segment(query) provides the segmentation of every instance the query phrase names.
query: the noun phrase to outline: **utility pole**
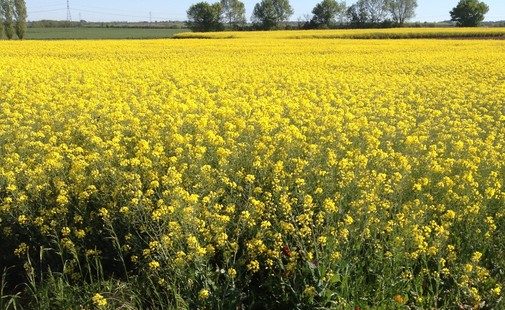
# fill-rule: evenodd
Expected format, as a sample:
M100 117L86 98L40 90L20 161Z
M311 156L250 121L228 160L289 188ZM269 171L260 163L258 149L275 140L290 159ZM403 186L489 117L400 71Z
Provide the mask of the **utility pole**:
M67 0L67 21L70 22L72 18L71 19L71 14L69 0Z
M152 13L150 10L149 15L149 24L152 24Z

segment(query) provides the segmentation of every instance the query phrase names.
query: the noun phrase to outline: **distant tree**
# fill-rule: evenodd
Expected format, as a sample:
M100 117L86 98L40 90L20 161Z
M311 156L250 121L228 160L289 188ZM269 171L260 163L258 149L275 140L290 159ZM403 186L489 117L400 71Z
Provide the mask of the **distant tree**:
M16 22L15 23L15 30L16 34L19 39L23 39L25 37L27 26L27 10L25 0L14 0L14 9L15 7L14 13Z
M336 17L345 13L346 7L345 1L340 3L335 0L324 0L317 4L312 11L314 15L310 23L316 27L325 27L329 28L335 21Z
M392 18L394 23L402 25L408 20L415 16L415 11L418 5L416 0L386 0L385 5L387 10L390 14Z
M483 2L476 0L460 0L457 6L450 12L451 20L456 22L458 26L465 27L475 27L479 25L484 19L485 15L489 10L489 6Z
M388 13L386 4L386 0L360 0L350 7L347 12L348 17L352 24L360 26L383 23L386 19L388 17Z
M13 17L14 11L14 5L13 0L0 0L1 2L1 8L2 10L4 30L7 38L12 39L14 35L14 21Z
M279 27L279 24L286 21L293 15L294 11L289 2L289 0L262 0L261 2L256 4L254 8L253 15L252 19L255 24L264 29L273 29Z
M196 31L203 32L214 31L218 31L223 29L223 25L221 19L221 15L222 9L220 3L210 4L206 2L200 2L193 5L189 8L187 12L188 20L188 25L191 30Z
M4 20L3 5L3 0L0 0L0 39L4 38L3 37Z
M234 29L238 29L244 26L246 22L245 9L245 5L242 1L236 0L221 0L221 5L223 18L230 28Z
M368 13L369 17L369 22L372 23L380 23L384 21L387 17L388 12L387 11L386 4L386 0L360 0L360 2L362 2L365 9Z
M362 4L362 2L358 2L350 6L347 11L347 16L350 21L351 24L357 26L363 26L367 23L369 22L369 15L365 8Z
M303 16L299 16L297 19L298 29L304 29L311 28L311 24L313 16L309 14L304 14Z

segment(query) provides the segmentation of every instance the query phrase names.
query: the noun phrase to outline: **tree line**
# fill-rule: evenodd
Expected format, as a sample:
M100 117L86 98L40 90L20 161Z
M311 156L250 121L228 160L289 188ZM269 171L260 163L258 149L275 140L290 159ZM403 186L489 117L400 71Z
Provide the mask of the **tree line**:
M0 0L0 38L2 38L4 33L8 39L13 39L15 34L19 39L23 39L25 37L27 26L27 10L25 0Z
M413 18L418 5L416 0L360 0L349 6L344 2L340 2L336 0L323 0L313 8L312 13L302 27L308 29L334 28L340 26L346 26L354 28L385 27L403 26L406 22ZM187 11L188 21L188 26L191 30L201 32L211 31L252 29L265 30L278 29L291 18L294 12L289 0L263 0L255 5L251 19L253 25L247 25L247 21L244 2L237 0L222 0L216 3L200 2L192 5ZM484 15L488 12L489 8L486 4L477 0L461 0L458 4L450 13L452 21L456 22L456 26L478 26L484 19Z

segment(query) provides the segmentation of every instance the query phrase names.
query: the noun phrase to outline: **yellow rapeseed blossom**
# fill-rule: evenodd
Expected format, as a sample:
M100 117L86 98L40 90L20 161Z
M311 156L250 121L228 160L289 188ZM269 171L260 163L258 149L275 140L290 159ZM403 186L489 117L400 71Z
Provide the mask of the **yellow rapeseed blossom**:
M254 273L258 272L260 268L260 265L258 261L256 260L252 260L247 266L248 270Z
M237 273L237 271L233 268L229 268L227 272L228 276L232 279L234 279L236 277Z
M493 294L496 296L500 296L501 294L502 287L501 285L497 285L490 291L492 291L492 295Z
M152 270L156 270L160 268L160 263L158 261L152 260L154 261L149 262L149 268Z
M207 300L209 298L210 294L209 290L205 289L203 289L199 291L198 296L200 300Z
M97 308L102 309L106 308L108 304L107 299L100 294L98 293L97 293L92 297L92 301L93 303Z
M14 254L19 257L25 255L27 253L28 249L28 245L26 243L22 243L15 249Z
M304 290L303 293L303 295L309 298L314 298L317 293L315 287L307 285Z
M481 260L482 254L482 253L477 251L473 253L471 258L472 262L477 263Z

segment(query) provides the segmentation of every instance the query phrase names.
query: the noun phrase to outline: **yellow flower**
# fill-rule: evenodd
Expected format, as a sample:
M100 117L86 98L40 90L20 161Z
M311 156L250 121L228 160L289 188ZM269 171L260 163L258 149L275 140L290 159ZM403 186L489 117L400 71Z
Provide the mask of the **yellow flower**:
M17 186L14 184L9 184L6 188L8 191L13 192L17 190Z
M498 285L495 286L491 291L492 294L496 296L500 296L502 288L502 286L498 284Z
M472 259L471 257L472 262L477 263L481 260L482 254L481 252L474 252L472 255Z
M342 254L338 251L336 251L331 254L331 259L334 261L338 261L342 258Z
M473 287L471 287L469 291L471 296L476 302L480 302L481 298L480 293L479 295L479 290L477 288Z
M20 215L18 218L18 223L22 225L26 225L27 224L29 220L27 216L25 215Z
M70 251L74 251L75 249L75 244L68 238L62 238L61 241L62 247Z
M401 304L405 304L407 300L403 295L398 294L393 297L395 298L393 298L396 303Z
M454 219L456 217L456 213L452 210L447 210L447 211L445 215L446 218L450 220Z
M260 265L258 261L256 260L252 260L247 266L248 270L252 272L253 273L255 273L259 271L260 267Z
M319 237L318 238L318 243L324 246L327 242L327 237L325 236L321 236Z
M149 262L149 268L152 270L158 270L160 267L160 263L158 261L152 260L154 261Z
M152 251L156 251L160 245L161 244L157 241L151 241L149 244L149 249Z
M63 227L61 231L62 236L65 237L69 236L71 232L71 229L68 227Z
M217 243L219 246L223 246L226 242L228 240L228 236L227 234L223 232L224 233L219 234L217 237Z
M187 255L186 253L182 251L178 251L176 254L176 256L175 263L180 266L184 265L186 261Z
M201 289L198 294L199 299L205 301L203 300L207 300L209 298L210 294L209 290L205 289Z
M199 247L199 243L197 239L194 235L192 235L188 237L187 240L188 247L192 249L195 249Z
M27 253L29 247L28 246L26 243L21 243L18 247L14 252L15 255L19 257L20 257Z
M94 305L98 308L102 309L106 307L107 307L108 304L107 299L100 294L98 293L97 293L92 297L92 301Z
M247 175L245 178L246 182L249 183L253 183L256 179L254 175Z
M329 199L325 199L323 206L326 212L333 213L337 211L337 208L333 200Z
M473 265L469 264L465 264L464 268L467 273L471 273L473 270Z
M262 221L261 226L262 229L267 229L271 227L272 226L271 222L267 221Z
M229 268L227 272L228 276L232 279L234 279L236 277L237 273L237 271L233 268Z
M99 210L99 214L101 218L105 220L109 219L109 212L106 208L102 208Z
M76 230L74 234L75 234L75 235L78 239L82 239L86 236L86 232L82 229L77 229L79 230Z
M316 287L306 285L306 286L303 292L303 295L309 298L312 298L316 296L317 292L315 288Z

